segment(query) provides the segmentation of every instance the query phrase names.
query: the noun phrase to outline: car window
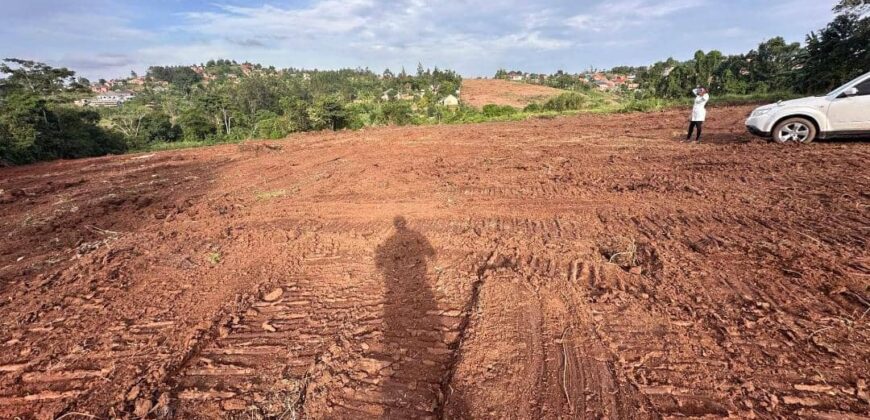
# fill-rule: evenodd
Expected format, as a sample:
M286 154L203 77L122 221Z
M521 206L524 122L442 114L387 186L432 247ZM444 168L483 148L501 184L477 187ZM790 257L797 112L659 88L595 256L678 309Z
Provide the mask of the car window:
M859 96L864 95L870 95L870 79L868 79L855 86L857 88Z
M838 96L850 86L858 80L859 80L868 74L863 74L865 75L858 76L857 78L853 79L847 83L842 85L836 89L827 94L826 96L834 97Z

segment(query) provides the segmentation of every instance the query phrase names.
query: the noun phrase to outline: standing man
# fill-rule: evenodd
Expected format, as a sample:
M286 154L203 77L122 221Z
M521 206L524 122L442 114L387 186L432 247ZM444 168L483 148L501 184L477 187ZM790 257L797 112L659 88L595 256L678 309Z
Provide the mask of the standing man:
M705 121L706 115L706 111L705 107L710 98L707 89L704 87L698 87L692 91L695 95L694 103L688 131L686 141L690 141L693 131L697 129L696 140L699 144L701 138L703 122Z

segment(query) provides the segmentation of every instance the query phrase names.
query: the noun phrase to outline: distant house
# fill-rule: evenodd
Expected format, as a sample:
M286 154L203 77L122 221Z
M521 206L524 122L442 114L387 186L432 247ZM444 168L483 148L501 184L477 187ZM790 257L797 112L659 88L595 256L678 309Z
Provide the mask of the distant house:
M613 82L609 80L603 79L605 80L597 80L592 83L597 86L599 90L605 91L610 90L616 86L617 85Z
M455 107L459 106L459 99L455 96L451 94L451 95L446 96L445 98L441 100L441 104L445 106L451 107Z
M102 93L93 98L76 101L76 105L83 106L108 107L117 107L136 96L133 92L125 91L111 91Z
M241 65L241 69L244 75L250 75L253 70L253 65L250 63L246 62Z
M515 81L520 81L524 80L524 75L522 72L518 71L511 71L506 74L508 80Z

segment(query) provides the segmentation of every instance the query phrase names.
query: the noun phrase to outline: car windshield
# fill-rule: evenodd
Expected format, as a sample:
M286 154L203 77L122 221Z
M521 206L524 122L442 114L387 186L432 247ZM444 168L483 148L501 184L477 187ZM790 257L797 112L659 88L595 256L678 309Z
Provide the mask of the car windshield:
M849 86L868 75L869 73L860 76L856 78L841 86L827 94L826 96L838 96Z

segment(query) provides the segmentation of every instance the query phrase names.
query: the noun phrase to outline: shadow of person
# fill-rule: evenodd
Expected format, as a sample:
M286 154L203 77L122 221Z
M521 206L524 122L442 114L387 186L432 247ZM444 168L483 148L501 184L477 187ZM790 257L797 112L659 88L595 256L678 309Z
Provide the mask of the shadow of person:
M375 258L377 268L381 271L385 281L384 334L384 350L392 360L388 374L381 384L382 400L385 410L382 418L389 419L427 417L427 412L431 414L438 402L441 381L446 364L439 361L439 353L430 349L445 348L437 315L438 306L428 280L428 262L435 259L436 253L429 241L420 233L409 228L404 217L398 215L394 220L395 232L377 248Z

